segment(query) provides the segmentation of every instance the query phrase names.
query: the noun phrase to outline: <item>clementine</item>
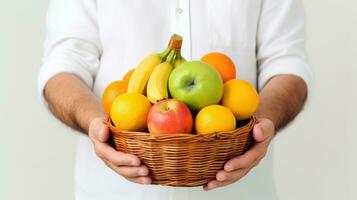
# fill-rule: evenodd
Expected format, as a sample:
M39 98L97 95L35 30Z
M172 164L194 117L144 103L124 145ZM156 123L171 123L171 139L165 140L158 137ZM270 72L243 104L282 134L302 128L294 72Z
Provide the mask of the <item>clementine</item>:
M214 52L210 53L209 53L202 57L201 60L211 65L218 71L222 78L223 82L225 82L229 80L237 78L236 77L236 69L234 64L232 60L226 55L222 53Z
M228 81L224 84L224 93L221 101L222 105L228 108L232 111L235 116L237 120L243 120L248 118L254 114L259 104L259 97L257 92L253 86L249 82L242 80L233 79Z
M115 98L121 94L126 93L127 91L128 83L127 81L119 80L121 81L117 81L113 82L107 86L102 95L102 105L106 113L110 114L110 109L113 102Z
M114 101L111 107L110 115L114 125L120 129L132 131L142 131L146 129L147 125L147 118L151 105L150 101L144 95L137 93L124 93L126 94L119 95Z
M236 127L236 120L231 110L221 105L210 105L200 110L196 117L195 122L195 128L197 133L200 134L205 134L224 131L231 131L235 129Z
M127 81L128 82L129 82L132 75L135 69L132 69L130 70L124 75L123 80Z

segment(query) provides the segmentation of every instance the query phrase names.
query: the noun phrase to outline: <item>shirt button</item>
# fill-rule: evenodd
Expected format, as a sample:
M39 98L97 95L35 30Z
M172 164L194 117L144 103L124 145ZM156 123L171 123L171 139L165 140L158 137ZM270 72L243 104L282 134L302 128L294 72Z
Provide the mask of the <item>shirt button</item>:
M183 13L183 9L181 8L179 8L176 10L178 14L182 14Z

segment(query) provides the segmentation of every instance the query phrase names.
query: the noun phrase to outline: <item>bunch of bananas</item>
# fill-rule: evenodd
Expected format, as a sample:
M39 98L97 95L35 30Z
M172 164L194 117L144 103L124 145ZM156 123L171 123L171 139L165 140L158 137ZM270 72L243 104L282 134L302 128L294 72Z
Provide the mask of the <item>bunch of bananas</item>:
M130 79L128 86L128 93L138 93L146 95L151 102L155 103L161 100L169 98L168 85L168 79L170 75L173 68L178 66L186 61L181 55L182 37L176 34L171 37L168 47L164 52L160 53L155 53L150 55L143 59L140 63L135 69Z

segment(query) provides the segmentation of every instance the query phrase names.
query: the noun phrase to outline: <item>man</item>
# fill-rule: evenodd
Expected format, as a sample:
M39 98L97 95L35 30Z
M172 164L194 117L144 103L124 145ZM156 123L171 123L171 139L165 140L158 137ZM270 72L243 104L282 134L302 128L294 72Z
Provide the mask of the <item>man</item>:
M271 175L263 164L251 171L266 154L269 144L276 132L294 118L299 112L304 104L311 78L310 70L306 62L304 46L305 37L303 8L300 0L221 0L217 1L199 0L153 0L149 1L139 0L51 0L47 18L47 32L44 61L39 78L39 91L55 116L67 125L84 133L79 138L75 176L76 190L76 199L85 200L144 199L148 200L171 199L276 199ZM260 104L256 115L260 121L254 128L253 134L256 143L248 152L227 162L222 170L217 173L217 177L202 188L179 188L150 185L151 179L148 170L136 156L116 151L107 144L109 135L107 127L102 123L105 117L99 99L106 85L112 81L120 79L130 69L137 65L141 58L148 54L165 48L167 39L174 33L182 35L184 39L182 54L189 59L198 59L207 52L217 51L225 53L233 59L238 69L238 77L249 81L260 90Z

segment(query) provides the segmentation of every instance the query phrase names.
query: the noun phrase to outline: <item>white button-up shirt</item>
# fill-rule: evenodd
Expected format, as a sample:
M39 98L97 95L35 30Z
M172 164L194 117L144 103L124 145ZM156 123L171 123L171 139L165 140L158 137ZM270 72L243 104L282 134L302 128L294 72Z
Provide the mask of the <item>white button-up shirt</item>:
M280 74L293 74L302 78L310 87L311 73L305 55L304 11L300 0L129 0L50 0L47 20L47 36L45 42L45 54L39 77L39 90L41 94L46 83L51 77L60 72L69 72L78 75L99 98L107 84L113 81L121 79L126 72L136 66L142 58L151 53L164 50L170 37L174 32L184 37L182 53L186 59L198 60L206 53L215 51L222 52L230 56L236 65L238 78L248 80L260 90L271 77ZM232 185L205 193L201 188L179 188L150 185L139 185L127 181L105 166L100 159L96 157L92 144L85 135L79 137L75 174L76 200L114 200L123 199L127 200L140 199L152 200L183 199L226 199L276 199L271 167L271 159L269 155L260 165L240 181Z

